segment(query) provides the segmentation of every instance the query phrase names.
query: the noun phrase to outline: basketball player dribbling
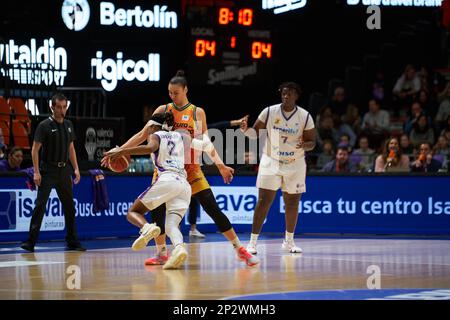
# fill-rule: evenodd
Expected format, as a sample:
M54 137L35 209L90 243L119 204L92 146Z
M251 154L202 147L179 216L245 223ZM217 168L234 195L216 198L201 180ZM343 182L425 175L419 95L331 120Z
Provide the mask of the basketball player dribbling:
M267 107L261 113L253 126L253 130L249 130L247 122L243 122L241 128L247 137L254 139L261 135L260 129L266 129L267 137L260 162L256 184L259 193L253 219L252 232L249 244L247 246L247 252L257 254L257 240L268 212L276 195L277 190L281 188L285 207L285 216L286 230L282 248L287 250L291 253L301 253L302 249L294 244L294 233L298 217L298 207L302 192L306 192L305 178L306 174L305 152L314 149L316 139L313 119L306 110L296 105L296 101L300 98L301 90L297 83L287 82L279 86L282 103Z
M143 215L165 203L166 209L165 229L174 247L169 260L164 264L163 269L172 269L177 268L186 260L187 252L183 243L183 237L178 227L190 203L191 189L186 179L186 172L184 168L185 157L184 142L180 133L173 131L162 131L163 123L168 127L173 126L173 114L155 113L148 124L148 144L135 147L121 148L116 148L106 153L112 161L124 155L142 155L151 154L158 174L158 179L137 198L127 214L127 221L140 228L140 235L132 245L133 250L140 250L146 247L149 241L160 234L161 229L155 224L149 224Z
M244 261L249 266L253 266L259 263L259 259L251 254L243 247L230 222L226 215L220 210L213 193L202 171L198 162L199 154L192 150L190 160L185 166L187 174L187 180L191 186L192 190L192 196L197 199L208 215L213 219L219 230L231 243L236 251L238 258ZM192 138L201 137L208 140L207 132L206 116L204 110L190 103L187 97L188 88L184 72L180 71L170 81L168 87L169 95L172 102L158 107L154 113L172 112L174 116L174 125L173 130L185 129ZM146 264L151 265L164 264L168 259L167 251L165 241L163 216L164 207L160 206L152 211L152 216L161 230L161 235L155 239L157 250L156 256L146 260ZM148 126L146 125L143 129L127 141L122 147L127 147L136 146L144 142L148 135ZM215 162L225 182L230 183L233 176L234 170L220 162ZM108 157L104 157L101 163L106 163Z

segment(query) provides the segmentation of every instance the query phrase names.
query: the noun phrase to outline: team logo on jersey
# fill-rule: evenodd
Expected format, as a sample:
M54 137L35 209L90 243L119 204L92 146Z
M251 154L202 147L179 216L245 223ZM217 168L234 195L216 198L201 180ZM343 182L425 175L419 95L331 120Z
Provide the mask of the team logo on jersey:
M280 118L276 118L274 122L275 125L276 123L276 125L281 123L281 119Z
M188 121L189 119L189 115L183 115L182 117L182 121Z

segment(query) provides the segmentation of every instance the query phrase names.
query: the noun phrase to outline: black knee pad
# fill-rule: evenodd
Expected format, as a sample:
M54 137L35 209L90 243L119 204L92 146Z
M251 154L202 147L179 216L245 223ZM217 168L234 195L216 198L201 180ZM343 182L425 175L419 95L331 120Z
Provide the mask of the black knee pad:
M166 208L165 204L162 204L162 205L156 208L150 212L150 214L152 222L156 223L157 226L160 227L161 231L161 235L165 233L165 214Z
M221 233L228 231L232 228L232 226L229 220L225 214L221 211L210 188L205 190L201 191L194 195L194 196L199 202L205 211L213 220Z

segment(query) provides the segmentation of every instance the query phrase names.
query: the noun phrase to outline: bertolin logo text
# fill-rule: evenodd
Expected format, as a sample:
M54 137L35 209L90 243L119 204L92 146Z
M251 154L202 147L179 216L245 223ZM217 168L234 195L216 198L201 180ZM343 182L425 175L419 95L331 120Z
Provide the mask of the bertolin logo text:
M166 11L168 7L166 6L154 5L152 10L142 10L140 6L137 6L133 9L116 8L114 4L110 2L100 2L100 25L114 25L122 27L124 26L131 27L158 28L168 28L177 29L177 16L176 12L170 11Z
M286 12L299 9L304 7L306 5L307 1L308 0L262 0L262 8L268 10L274 9L273 10L274 14L277 14Z
M239 80L243 80L245 76L254 75L257 73L257 64L254 62L252 65L240 67L234 66L226 66L224 71L217 71L214 69L209 70L208 74L209 78L207 84L214 84L218 82L222 82L231 80L235 79Z
M132 81L136 80L141 82L150 81L160 81L160 55L156 53L149 53L146 60L134 61L130 59L123 61L123 52L117 52L116 56L116 60L110 58L103 60L103 51L96 51L96 58L91 58L91 77L100 80L103 87L106 91L112 91L116 88L118 81L122 80L127 81Z
M29 45L24 44L20 45L11 39L4 44L0 44L0 61L4 61L8 64L15 66L7 75L13 80L17 81L22 84L40 84L43 82L47 85L55 84L63 87L65 78L67 75L67 52L64 48L55 46L55 40L51 38L43 40L43 45L38 47L36 39L31 38ZM41 64L41 68L30 68L34 64ZM0 69L1 73L6 77L6 70Z

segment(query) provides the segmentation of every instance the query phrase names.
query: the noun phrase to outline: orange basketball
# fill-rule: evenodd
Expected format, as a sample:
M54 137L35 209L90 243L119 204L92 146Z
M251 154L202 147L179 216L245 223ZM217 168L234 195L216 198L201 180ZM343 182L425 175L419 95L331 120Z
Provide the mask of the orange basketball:
M128 154L127 156L123 156L112 161L113 160L109 159L108 164L109 169L114 172L124 172L128 167L130 163L131 159L131 158Z

